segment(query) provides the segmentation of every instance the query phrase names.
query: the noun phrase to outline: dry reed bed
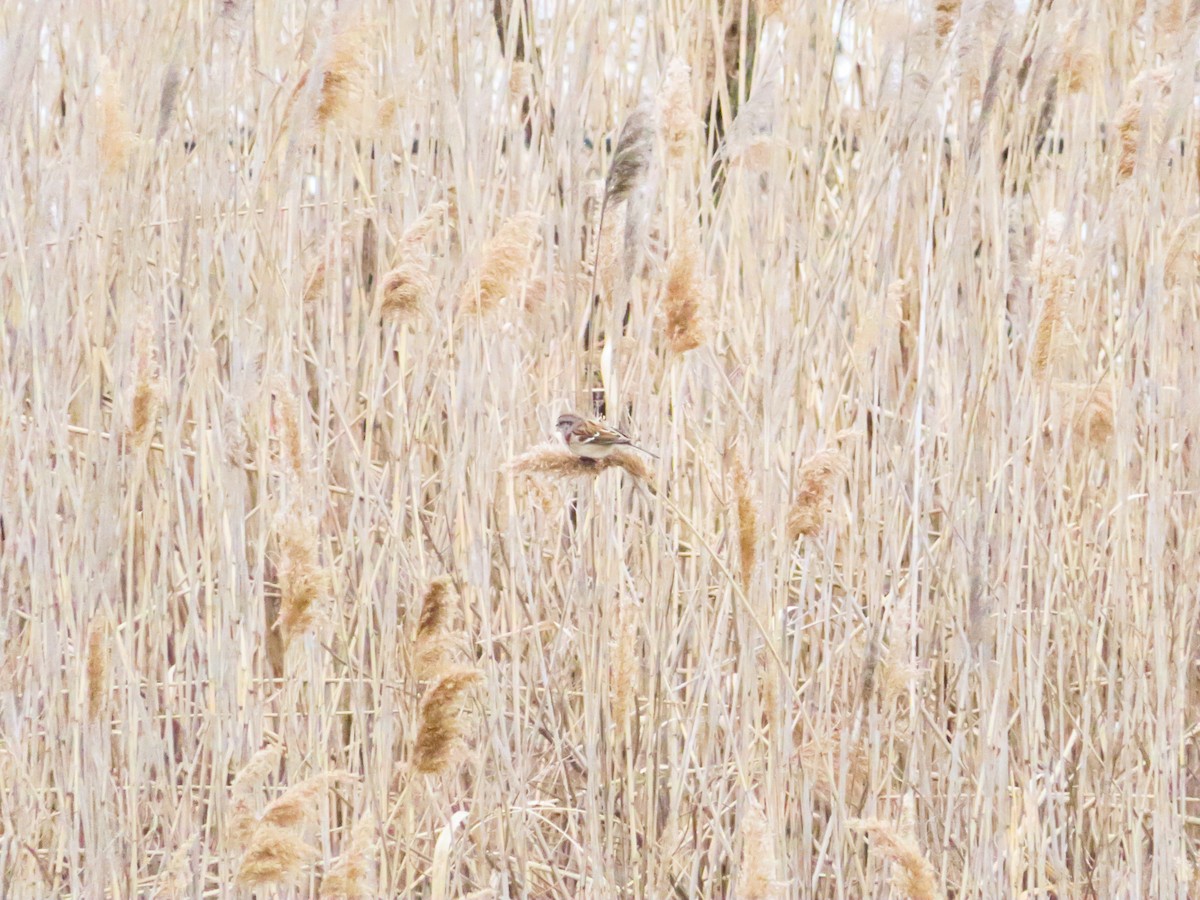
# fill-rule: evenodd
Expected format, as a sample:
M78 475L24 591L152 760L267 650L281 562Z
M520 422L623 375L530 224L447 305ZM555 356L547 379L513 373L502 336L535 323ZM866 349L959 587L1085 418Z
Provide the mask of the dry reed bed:
M1200 706L1196 704L1200 338L1195 9L1178 0L1150 4L890 2L500 3L466 3L257 4L7 4L1 12L2 111L0 441L0 892L6 896L647 897L1184 897L1196 894ZM545 444L559 411L588 408L601 388L609 416L659 455L584 464Z

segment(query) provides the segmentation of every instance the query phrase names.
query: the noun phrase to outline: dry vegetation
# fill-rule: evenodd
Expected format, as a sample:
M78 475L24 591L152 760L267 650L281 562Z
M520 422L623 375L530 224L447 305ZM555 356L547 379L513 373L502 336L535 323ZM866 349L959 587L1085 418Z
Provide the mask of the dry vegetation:
M89 897L1103 898L1200 896L1200 678L1196 672L1200 549L1200 198L1196 74L1200 8L1183 0L914 2L476 0L472 2L13 2L0 5L0 419L0 896ZM609 419L662 458L626 451L593 465L549 443L556 414L603 405Z

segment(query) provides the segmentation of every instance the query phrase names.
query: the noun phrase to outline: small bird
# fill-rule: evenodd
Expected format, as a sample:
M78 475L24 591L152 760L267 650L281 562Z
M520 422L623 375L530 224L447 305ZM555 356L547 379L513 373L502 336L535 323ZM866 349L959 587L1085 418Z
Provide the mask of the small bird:
M585 419L572 413L565 413L558 418L556 428L561 434L568 450L574 455L586 460L606 459L617 447L628 446L646 453L654 458L658 458L656 454L634 444L627 435L598 421Z

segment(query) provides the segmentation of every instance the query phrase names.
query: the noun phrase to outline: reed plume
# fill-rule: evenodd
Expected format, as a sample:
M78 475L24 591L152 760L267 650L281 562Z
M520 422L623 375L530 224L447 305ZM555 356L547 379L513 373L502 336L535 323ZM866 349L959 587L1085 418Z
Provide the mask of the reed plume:
M1166 248L1163 269L1164 286L1170 290L1193 281L1200 275L1200 249L1197 245L1198 231L1197 227L1200 223L1200 214L1193 214L1182 219L1174 229Z
M318 301L324 293L326 288L328 267L326 258L319 259L306 275L302 292L302 299L304 306L308 307Z
M430 271L429 252L424 243L447 212L447 204L443 201L429 204L404 231L397 242L398 263L382 278L379 290L383 318L409 318L420 310L436 288Z
M267 778L278 769L282 755L282 748L277 745L269 745L257 751L235 777L230 788L230 822L225 835L227 843L234 849L240 849L246 846L257 824L256 801Z
M157 350L153 342L153 330L149 320L144 317L138 321L135 331L134 382L130 404L129 440L135 448L143 448L149 443L155 432L158 417L162 404L164 391L160 375Z
M652 103L642 103L631 112L623 125L605 184L597 231L598 238L596 256L593 262L593 277L590 297L595 295L596 282L600 267L600 253L608 210L625 202L625 277L631 278L644 225L645 203L634 203L635 197L646 181L652 163L656 128L656 113Z
M845 473L845 459L837 450L827 449L814 454L800 468L798 479L800 487L788 518L788 533L792 540L816 535L823 525L831 495L832 483L835 476Z
M778 885L775 880L776 866L773 841L763 809L755 799L748 797L740 825L743 842L742 859L736 894L737 900L773 900L779 896Z
M354 900L376 896L373 881L373 859L377 825L370 816L364 816L353 827L348 844L339 857L327 871L321 883L320 896L323 900Z
M618 724L618 728L627 721L634 706L634 682L637 668L636 657L637 629L637 604L630 599L622 599L614 625L615 633L613 642L611 683L613 720Z
M1095 44L1085 33L1085 14L1081 9L1061 30L1059 36L1059 85L1062 92L1068 95L1088 91L1099 79L1102 67L1102 60Z
M280 550L277 572L280 597L280 614L274 625L280 632L285 648L293 638L306 632L314 623L320 604L328 594L331 575L318 563L317 542L317 524L315 518L300 514L293 510L284 517L277 531Z
M437 201L429 204L410 225L405 228L397 243L397 249L400 254L409 254L419 249L425 253L424 243L430 236L438 225L446 218L448 211L448 203L444 201Z
M411 317L423 307L426 300L434 292L434 284L427 267L422 261L410 260L397 265L383 276L379 289L382 314L385 319L402 319Z
M508 94L510 101L520 104L523 99L532 95L533 91L533 68L530 63L520 60L512 62L508 80Z
M892 620L886 652L882 654L878 662L879 673L880 695L885 706L895 703L908 692L914 683L924 676L925 670L919 663L913 651L913 638L917 628L910 602L905 599L896 599L893 604Z
M961 12L962 0L935 0L934 7L934 25L938 38L942 40L948 37L953 30L959 18Z
M335 119L346 109L350 101L361 88L366 58L366 31L360 27L350 27L334 35L329 44L325 57L303 74L295 89L299 93L313 77L321 79L313 118L318 127L322 128Z
M192 842L186 842L177 848L158 875L152 900L186 900L194 878L191 861Z
M426 589L420 612L415 644L414 671L417 681L430 682L447 669L451 656L447 631L452 616L453 586L449 577L443 576L433 580Z
M1149 148L1156 148L1161 140L1161 113L1158 107L1173 75L1173 70L1169 67L1142 70L1130 83L1123 102L1117 113L1116 129L1118 137L1117 180L1125 180L1133 175L1143 143Z
M308 778L289 788L279 797L267 805L259 819L258 827L271 826L290 829L296 829L315 820L317 816L317 799L335 782L352 778L350 773L336 771L323 773Z
M901 896L915 900L943 900L935 870L920 848L915 831L915 805L912 793L908 791L903 798L901 815L898 823L878 819L864 820L850 820L849 827L867 833L873 846L886 855L892 864L891 878L892 886Z
M759 518L750 483L744 465L738 460L734 470L734 489L737 513L740 574L743 591L748 593L754 570L759 536Z
M167 70L160 93L159 116L155 138L156 142L160 142L168 129L175 111L178 91L182 81L182 73L178 67L172 66Z
M1075 292L1074 260L1063 244L1064 220L1060 213L1052 213L1048 218L1039 241L1037 260L1037 289L1034 296L1042 302L1041 316L1035 332L1032 359L1034 374L1039 377L1046 375L1055 356L1059 336L1064 322L1065 309Z
M535 213L522 213L505 220L496 233L484 246L481 263L464 288L462 305L469 312L482 315L490 311L502 300L512 295L519 286L520 280L529 270L537 243L539 220Z
M650 167L653 154L656 117L652 104L644 103L634 109L627 118L622 128L606 181L604 200L605 205L615 205L629 199L642 182Z
M781 146L774 135L779 75L772 71L769 76L754 85L750 97L741 105L716 158L744 168L749 171L766 171L773 165L776 150Z
M192 885L196 879L192 871L192 844L184 844L171 854L170 858L156 879L154 892L151 896L152 900L186 900L190 898Z
M685 158L691 147L699 120L692 105L691 69L681 57L675 57L668 66L664 76L658 99L661 118L661 129L668 159L676 164Z
M1067 412L1075 438L1084 446L1101 447L1107 444L1114 434L1114 419L1113 392L1110 383L1096 385L1063 385L1064 389L1069 391L1067 402Z
M115 68L106 60L102 60L103 71L99 81L99 95L97 99L97 109L100 131L98 140L100 159L107 175L112 176L124 170L135 144L136 136L130 125L130 119L121 97L121 89Z
M255 829L248 846L240 860L236 875L236 882L240 887L254 889L272 886L287 886L293 884L299 877L304 866L316 860L319 854L300 836L290 828L271 825L261 825Z
M281 460L296 483L303 484L305 473L305 457L303 446L299 401L288 385L281 380L273 394L279 438Z
M625 231L626 215L626 205L620 205L610 210L604 211L602 196L598 205L604 216L602 222L597 216L594 230L596 247L593 259L593 287L591 296L595 296L595 284L599 284L601 291L605 294L611 295L624 278L623 236Z
M93 721L99 718L106 707L109 694L110 655L111 627L106 617L101 616L92 621L87 633L86 676L88 717Z
M577 457L564 447L556 444L545 444L534 448L515 458L509 464L509 470L517 474L534 475L547 475L558 478L581 476L594 477L612 468L621 468L634 477L643 480L648 480L650 473L644 461L632 452L616 450L603 459L590 460Z
M700 267L694 241L689 237L685 237L673 252L663 298L663 330L673 352L681 355L700 346L704 341L701 319L708 288Z
M889 335L895 335L903 319L903 298L908 288L907 278L898 278L889 285L881 304L864 309L859 317L852 346L852 359L861 376L865 377L868 363L872 354L882 346Z
M413 754L413 765L416 771L426 774L436 774L446 771L460 754L465 744L463 733L468 700L473 688L482 682L482 675L478 671L464 667L450 670L428 689L421 703L421 718Z

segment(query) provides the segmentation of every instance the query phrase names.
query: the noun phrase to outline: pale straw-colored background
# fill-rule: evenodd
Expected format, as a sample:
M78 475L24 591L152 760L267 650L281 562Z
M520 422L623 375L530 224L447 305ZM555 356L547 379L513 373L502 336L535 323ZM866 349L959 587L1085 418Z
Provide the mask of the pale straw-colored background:
M361 2L10 2L0 8L0 518L0 893L7 897L313 897L1168 898L1196 895L1200 805L1196 652L1200 463L1196 55L1200 17L1186 2L760 2ZM592 409L588 387L603 388L608 419L655 453L588 469L547 444L560 411Z

